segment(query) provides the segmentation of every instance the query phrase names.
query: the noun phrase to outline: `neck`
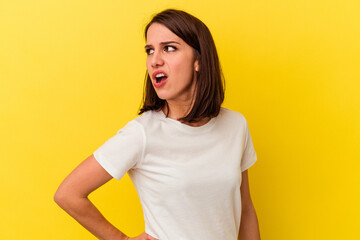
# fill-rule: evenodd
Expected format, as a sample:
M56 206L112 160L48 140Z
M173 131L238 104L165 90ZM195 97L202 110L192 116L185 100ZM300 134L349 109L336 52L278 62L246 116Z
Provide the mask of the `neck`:
M177 120L178 119L186 116L190 111L193 105L188 104L174 103L170 101L167 101L169 108L168 110L166 103L165 106L164 104L163 111L165 115L169 112L168 116L169 118ZM190 126L194 126L195 127L203 125L209 121L210 119L211 118L208 117L204 118L199 121L191 123L184 123Z
M181 103L169 101L168 100L166 105L165 103L163 110L166 115L168 112L168 117L174 119L176 119L184 117L189 113L192 106L191 107L189 103Z

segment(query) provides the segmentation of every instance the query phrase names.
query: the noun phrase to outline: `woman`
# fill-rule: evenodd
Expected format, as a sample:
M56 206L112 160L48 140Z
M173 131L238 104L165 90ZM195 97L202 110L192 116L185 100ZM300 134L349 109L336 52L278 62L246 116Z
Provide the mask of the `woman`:
M209 30L200 20L182 10L168 9L155 15L145 29L147 68L144 101L138 117L129 122L85 160L62 182L54 197L55 201L66 211L99 239L124 240L142 240L149 239L172 240L235 240L239 238L246 240L260 239L257 218L250 196L247 170L257 159L246 120L240 113L221 107L224 97L223 78L214 42ZM90 193L113 178L121 179L127 171L139 195L145 218L145 231L137 237L130 238L110 224L87 198Z

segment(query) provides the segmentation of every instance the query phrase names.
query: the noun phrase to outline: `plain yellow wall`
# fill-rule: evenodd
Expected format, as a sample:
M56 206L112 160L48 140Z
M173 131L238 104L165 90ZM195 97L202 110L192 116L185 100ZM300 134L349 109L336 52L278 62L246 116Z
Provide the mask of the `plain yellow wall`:
M360 142L360 5L358 0L252 1L165 1L161 0L145 1L48 1L2 0L0 4L0 65L1 155L0 180L1 198L0 239L62 240L67 239L96 239L91 234L54 203L53 196L59 184L72 170L136 115L141 102L144 78L146 69L143 30L153 14L169 7L187 11L202 20L213 34L226 80L226 98L223 106L240 112L247 118L259 161L249 169L250 187L258 217L262 239L286 240L291 239L354 239L358 237L360 206L359 178ZM131 237L144 231L143 213L135 189L126 174L120 182L114 179L91 194L90 198L108 220Z

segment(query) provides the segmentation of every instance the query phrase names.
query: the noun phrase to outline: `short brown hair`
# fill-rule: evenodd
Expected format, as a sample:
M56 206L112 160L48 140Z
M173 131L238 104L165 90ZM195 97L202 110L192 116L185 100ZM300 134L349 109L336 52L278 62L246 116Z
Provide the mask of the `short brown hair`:
M183 40L194 49L195 56L199 63L200 69L196 72L197 76L197 80L195 84L195 92L196 97L192 108L188 115L177 120L185 122L194 122L205 117L216 117L219 113L221 105L224 99L225 83L214 41L210 32L206 25L199 19L181 10L173 9L167 9L155 15L145 28L145 40L147 40L147 32L152 23L159 23L163 25ZM142 107L139 111L138 115L149 110L159 110L168 102L159 98L151 82L151 79L146 69L145 78L144 91Z

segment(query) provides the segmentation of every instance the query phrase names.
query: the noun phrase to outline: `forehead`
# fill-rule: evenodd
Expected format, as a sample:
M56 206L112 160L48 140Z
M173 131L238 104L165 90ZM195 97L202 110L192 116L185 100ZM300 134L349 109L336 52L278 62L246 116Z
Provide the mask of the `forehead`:
M147 34L147 44L151 45L160 42L164 41L168 41L172 40L177 41L183 43L183 40L175 34L172 32L165 26L161 24L157 23L152 23L148 29Z

